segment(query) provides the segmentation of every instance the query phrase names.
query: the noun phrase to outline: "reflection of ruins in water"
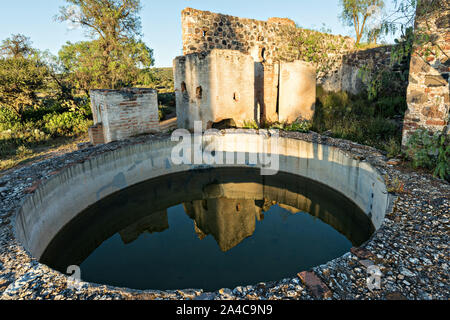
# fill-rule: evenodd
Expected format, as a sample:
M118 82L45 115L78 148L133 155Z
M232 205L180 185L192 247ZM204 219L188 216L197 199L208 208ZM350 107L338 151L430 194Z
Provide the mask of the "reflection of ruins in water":
M363 242L366 236L365 232L358 233L357 228L348 228L352 214L344 220L344 216L349 212L339 212L334 204L332 213L326 204L322 207L305 196L276 186L266 186L259 183L244 182L236 183L209 184L203 188L203 199L183 203L184 211L193 221L195 231L201 241L208 235L212 235L223 252L230 250L255 232L256 222L264 220L264 213L270 209L274 204L293 214L307 212L320 219L342 233L353 242ZM152 233L161 232L169 228L166 210L150 214L119 232L124 243L129 243L135 240L144 232Z
M374 231L370 218L345 196L323 185L301 177L280 172L273 176L261 176L252 169L232 168L209 170L197 170L160 177L128 188L110 197L101 200L80 214L60 231L47 248L40 260L58 270L65 270L67 265L80 264L106 240L118 233L125 244L133 243L142 233L156 233L163 232L169 228L167 209L183 203L186 214L193 220L193 226L200 240L211 234L223 252L230 250L255 232L256 224L264 219L264 213L274 205L284 208L287 215L306 212L331 226L351 241L354 246L358 246L367 240Z

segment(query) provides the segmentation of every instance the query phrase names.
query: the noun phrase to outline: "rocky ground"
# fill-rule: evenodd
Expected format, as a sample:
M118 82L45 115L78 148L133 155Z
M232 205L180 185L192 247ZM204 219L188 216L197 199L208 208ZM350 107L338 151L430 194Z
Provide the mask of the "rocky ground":
M134 139L86 148L21 168L0 178L0 299L81 299L85 300L124 299L233 299L268 300L291 299L450 299L450 288L448 267L449 259L450 184L426 174L403 169L396 161L389 161L378 151L372 148L311 133L306 134L289 132L281 135L337 146L355 159L369 162L385 177L389 191L397 196L393 209L386 217L383 225L366 244L359 248L354 248L344 256L307 271L299 270L299 274L280 281L220 290L213 293L206 293L201 290L154 291L138 291L91 284L82 282L73 286L68 277L51 269L32 258L15 238L12 231L15 212L20 206L26 196L35 191L39 184L69 166L75 165L99 154L120 148L131 143L144 143L152 139L166 139L167 135L142 136ZM370 290L367 284L368 271L374 270L375 265L381 273L380 289Z

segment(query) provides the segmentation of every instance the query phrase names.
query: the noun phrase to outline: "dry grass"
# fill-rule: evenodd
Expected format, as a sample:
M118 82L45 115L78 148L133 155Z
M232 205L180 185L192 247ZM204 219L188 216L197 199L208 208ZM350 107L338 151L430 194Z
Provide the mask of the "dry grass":
M77 150L77 146L79 143L88 142L88 134L77 137L64 137L56 138L43 145L38 145L34 147L26 148L22 149L13 156L5 157L0 160L0 177L14 170L29 164L67 153Z

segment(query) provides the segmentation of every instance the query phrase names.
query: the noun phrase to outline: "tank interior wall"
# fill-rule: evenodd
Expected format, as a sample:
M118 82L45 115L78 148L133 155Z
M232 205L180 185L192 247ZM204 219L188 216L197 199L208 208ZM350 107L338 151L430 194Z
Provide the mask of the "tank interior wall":
M23 244L35 257L39 258L49 243L59 230L84 209L110 194L152 178L167 174L208 167L204 165L184 164L176 165L171 162L172 149L177 143L167 139L141 144L131 145L87 159L85 162L71 166L39 185L36 191L26 199L15 220L15 233ZM303 176L322 183L342 193L359 206L371 219L376 228L380 227L390 203L390 198L383 180L379 173L367 163L350 158L339 149L333 147L300 140L278 137L264 138L249 131L227 130L226 133L211 136L221 147L217 150L254 153L257 143L267 144L266 149L276 140L278 147L275 153L279 155L279 170L285 172Z

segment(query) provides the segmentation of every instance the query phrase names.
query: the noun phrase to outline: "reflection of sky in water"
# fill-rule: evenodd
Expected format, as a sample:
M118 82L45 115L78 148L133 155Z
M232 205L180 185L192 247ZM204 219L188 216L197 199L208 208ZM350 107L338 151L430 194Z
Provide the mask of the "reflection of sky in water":
M222 252L214 236L210 234L200 241L194 229L194 223L185 212L183 204L167 209L169 228L161 232L150 233L146 232L129 244L125 244L118 233L101 244L81 265L82 280L141 289L162 289L201 288L209 290L281 279L285 277L293 276L298 272L326 262L347 252L352 246L350 241L330 226L306 213L302 212L294 214L274 204L265 214L263 221L256 221L255 230L252 236L240 239L238 244L226 252ZM232 238L239 230L227 230L226 240Z
M341 256L353 246L359 246L368 239L374 230L369 218L353 203L344 196L325 186L302 177L280 172L276 175L261 177L258 170L246 168L224 168L220 169L188 171L171 175L159 177L125 189L101 200L81 213L57 233L39 261L65 273L68 265L81 265L81 278L85 281L139 289L167 289L200 288L207 290L271 281L293 276L299 272Z

